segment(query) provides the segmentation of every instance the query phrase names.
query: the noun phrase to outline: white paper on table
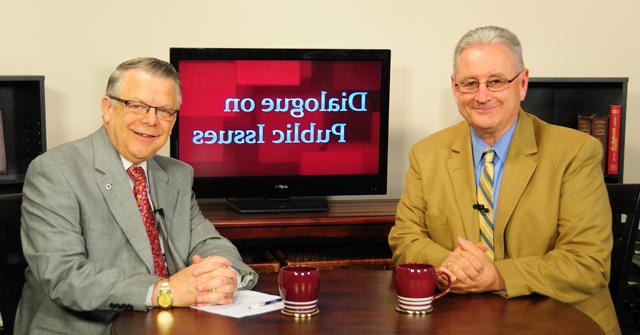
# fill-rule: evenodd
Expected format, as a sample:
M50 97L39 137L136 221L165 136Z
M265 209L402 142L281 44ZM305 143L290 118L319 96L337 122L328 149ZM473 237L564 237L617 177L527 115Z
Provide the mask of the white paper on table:
M234 295L232 304L224 305L220 305L204 306L200 307L196 306L190 306L192 308L211 313L237 318L241 318L246 316L255 315L282 309L284 305L282 301L262 306L257 306L261 303L281 298L278 296L255 291L245 290L241 291L236 291Z

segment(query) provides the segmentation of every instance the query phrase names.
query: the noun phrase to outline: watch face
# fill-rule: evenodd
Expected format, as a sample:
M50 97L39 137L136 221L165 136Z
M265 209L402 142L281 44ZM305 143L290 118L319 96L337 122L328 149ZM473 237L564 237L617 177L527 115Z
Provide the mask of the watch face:
M166 293L160 293L158 297L158 303L161 307L165 308L171 306L173 300L171 295Z

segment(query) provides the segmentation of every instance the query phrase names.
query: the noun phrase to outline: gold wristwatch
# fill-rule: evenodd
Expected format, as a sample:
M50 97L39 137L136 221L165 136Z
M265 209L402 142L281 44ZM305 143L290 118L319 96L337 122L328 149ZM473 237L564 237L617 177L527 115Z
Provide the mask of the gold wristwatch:
M158 305L162 308L169 308L172 306L173 302L173 298L169 284L169 283L168 279L161 279L160 282L160 287L158 295L157 300Z

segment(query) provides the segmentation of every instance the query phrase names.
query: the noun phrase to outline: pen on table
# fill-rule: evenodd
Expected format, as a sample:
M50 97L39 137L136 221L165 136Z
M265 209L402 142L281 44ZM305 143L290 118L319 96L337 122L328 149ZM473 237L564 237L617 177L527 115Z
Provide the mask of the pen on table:
M280 298L275 298L277 299L274 299L256 304L252 305L251 305L247 308L251 309L260 307L273 304L279 302L280 302L284 299Z

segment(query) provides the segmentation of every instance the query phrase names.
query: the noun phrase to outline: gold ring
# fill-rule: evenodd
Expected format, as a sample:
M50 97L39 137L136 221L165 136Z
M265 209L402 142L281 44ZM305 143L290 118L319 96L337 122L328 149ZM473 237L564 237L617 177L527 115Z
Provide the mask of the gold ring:
M218 288L214 288L210 290L210 292L211 294L215 294L217 289Z

